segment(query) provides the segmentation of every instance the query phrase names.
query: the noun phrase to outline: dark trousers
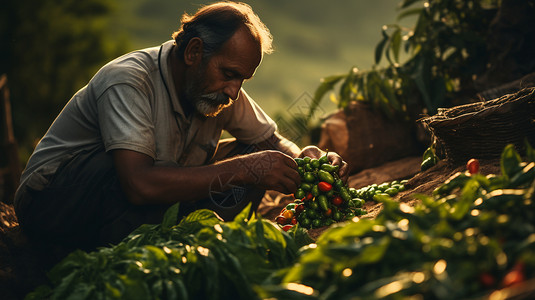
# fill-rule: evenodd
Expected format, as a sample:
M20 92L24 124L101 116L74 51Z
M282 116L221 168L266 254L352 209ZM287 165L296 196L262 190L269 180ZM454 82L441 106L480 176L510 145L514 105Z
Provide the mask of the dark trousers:
M110 154L103 151L83 152L61 165L44 189L37 191L26 187L15 208L22 228L32 240L63 247L65 251L69 252L77 248L88 251L100 246L106 246L117 243L142 224L157 224L161 222L168 205L134 205L130 203L121 188ZM204 208L212 209L226 220L230 220L251 201L255 210L266 191L251 187L234 187L224 193L214 195L190 205L181 205L179 214L180 218L197 209ZM254 148L235 142L221 144L217 154L212 159L217 160L222 156L227 157L250 151Z

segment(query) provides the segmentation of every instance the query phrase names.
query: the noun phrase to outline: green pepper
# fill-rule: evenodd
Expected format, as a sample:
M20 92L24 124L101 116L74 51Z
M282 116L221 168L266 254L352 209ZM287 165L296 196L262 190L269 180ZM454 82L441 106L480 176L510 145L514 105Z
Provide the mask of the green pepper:
M303 167L299 166L297 169L298 173L300 177L303 177L305 173L305 171Z
M342 216L340 212L339 211L335 211L332 216L332 220L333 219L336 221L340 221L342 218Z
M286 206L286 210L291 210L295 208L296 204L294 203L290 203Z
M319 161L321 165L322 164L329 163L329 159L327 155L323 155L325 156L320 157Z
M316 178L312 172L307 172L304 174L304 178L303 178L305 182L310 183L314 183L316 179Z
M355 198L351 199L350 203L351 203L353 207L359 208L362 207L365 202L363 199L359 198Z
M342 187L339 194L340 194L340 195L345 202L349 202L351 200L351 196L348 189L346 187Z
M305 163L303 159L304 158L296 158L293 160L295 160L298 166L303 166Z
M344 217L347 219L353 219L351 218L355 217L355 213L352 211L348 212L347 212Z
M318 159L317 159L311 159L310 164L313 167L311 168L318 169L320 165L320 163Z
M294 197L297 199L301 199L305 197L306 195L305 191L301 188L298 188L296 192L294 193Z
M328 204L328 200L326 196L324 195L319 195L317 198L319 206L323 211L327 211L329 208Z
M338 191L344 186L343 181L340 179L336 179L334 183L333 184L335 190Z
M311 159L310 157L304 157L303 160L305 164L306 164L310 163Z
M425 171L432 167L436 164L435 160L431 157L427 157L421 164L421 171Z
M354 210L355 215L363 215L367 214L367 211L363 209L359 208L357 208L356 210L355 208L355 212Z
M322 181L328 182L329 184L333 184L334 182L334 177L328 172L323 170L319 170L317 174L318 174L319 179Z
M322 165L321 165L320 169L326 171L330 173L337 172L339 170L339 166L338 165L324 164Z
M306 228L309 228L311 224L311 223L310 219L309 219L305 217L301 219L300 224L302 226Z
M304 191L310 191L312 189L312 185L308 183L302 183L300 186L300 188Z
M320 195L320 193L319 189L317 185L313 185L311 189L311 192L314 197L316 197Z
M384 192L391 196L395 196L399 192L397 188L391 187L389 188L387 188Z

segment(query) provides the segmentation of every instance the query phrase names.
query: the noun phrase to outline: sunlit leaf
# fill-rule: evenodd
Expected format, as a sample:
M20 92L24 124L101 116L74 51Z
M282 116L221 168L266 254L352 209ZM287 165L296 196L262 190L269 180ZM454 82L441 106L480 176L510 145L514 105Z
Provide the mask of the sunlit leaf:
M308 114L307 119L310 119L313 115L319 104L324 96L328 91L332 90L337 83L348 75L344 74L342 75L336 75L322 78L321 83L317 88L314 95Z
M389 38L385 31L385 29L382 29L382 34L383 36L381 40L377 45L375 49L375 63L378 64L380 63L386 43L387 43Z
M391 48L394 55L394 61L397 63L399 63L399 54L401 46L401 42L402 38L401 33L401 28L397 28L392 35L391 42Z
M411 9L408 9L404 10L397 16L397 20L401 20L407 17L420 14L422 12L422 8L415 8Z
M399 7L402 9L407 7L419 1L422 1L420 0L403 0L399 3Z
M173 226L178 224L178 214L179 212L180 202L177 202L169 208L167 210L164 215L162 223L163 228L169 228Z
M520 168L521 157L516 150L514 144L508 144L504 149L501 156L501 170L502 174L508 178L512 178Z

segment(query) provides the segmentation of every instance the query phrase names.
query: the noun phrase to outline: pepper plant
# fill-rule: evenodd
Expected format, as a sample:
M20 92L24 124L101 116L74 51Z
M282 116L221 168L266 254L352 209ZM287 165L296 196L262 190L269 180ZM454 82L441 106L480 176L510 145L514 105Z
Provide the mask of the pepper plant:
M416 17L416 25L412 28L406 28L397 24L384 25L381 30L382 38L375 48L375 63L370 70L360 70L353 66L347 74L329 76L322 79L315 92L309 115L312 116L316 108L327 93L338 87L338 93L331 93L331 99L338 103L339 108L346 108L351 101L362 101L366 102L389 117L410 120L418 118L423 111L434 115L439 107L449 107L465 95L472 96L474 92L473 79L484 71L488 60L485 41L488 27L500 4L500 0L403 0L399 3L400 11L398 20L408 17Z

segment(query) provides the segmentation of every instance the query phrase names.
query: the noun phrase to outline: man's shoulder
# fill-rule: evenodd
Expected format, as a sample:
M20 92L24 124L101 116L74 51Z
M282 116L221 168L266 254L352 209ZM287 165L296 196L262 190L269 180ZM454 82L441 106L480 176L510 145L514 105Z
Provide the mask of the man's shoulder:
M111 61L102 67L92 79L92 83L98 85L104 85L108 86L121 83L137 85L144 85L152 81L152 77L158 74L158 53L159 47L153 47L144 49L133 51L123 55Z

